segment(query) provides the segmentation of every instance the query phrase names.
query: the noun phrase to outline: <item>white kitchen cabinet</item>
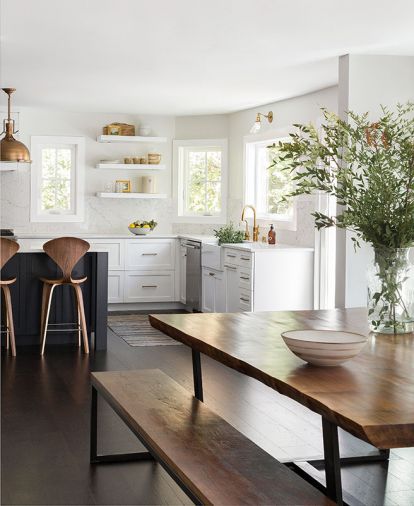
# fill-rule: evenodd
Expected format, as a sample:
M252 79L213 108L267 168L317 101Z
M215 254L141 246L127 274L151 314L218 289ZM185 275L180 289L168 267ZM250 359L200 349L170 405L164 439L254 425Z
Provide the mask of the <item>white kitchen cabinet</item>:
M120 303L124 302L124 271L108 271L108 303Z
M142 239L126 240L126 251L125 270L175 270L175 253L176 239Z
M225 304L226 312L240 312L239 301L239 278L238 267L234 265L225 264L224 268L225 280Z
M256 246L255 250L251 251L241 248L226 246L223 253L224 262L226 305L226 312L254 311L310 310L314 307L313 297L314 287L314 253L312 248L299 248L283 246L277 246L273 248Z
M207 268L202 268L202 312L226 312L225 301L225 296L223 272L217 271Z
M125 277L124 302L170 302L174 300L174 272L149 271L147 272L140 271L136 272L130 271L126 271Z
M179 294L180 302L185 305L186 303L186 276L187 254L187 250L185 246L180 245L180 249L179 276L180 283Z
M115 270L123 271L125 263L125 241L121 239L87 239L91 246L91 249L95 251L104 251L108 252L108 270L111 271L117 271Z

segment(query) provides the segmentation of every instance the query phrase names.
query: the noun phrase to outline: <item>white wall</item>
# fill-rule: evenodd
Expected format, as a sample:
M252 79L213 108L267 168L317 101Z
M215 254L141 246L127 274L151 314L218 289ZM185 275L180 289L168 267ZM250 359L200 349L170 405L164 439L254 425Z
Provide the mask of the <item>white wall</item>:
M228 219L239 225L243 204L244 140L246 136L255 139L249 132L258 112L266 113L271 109L274 114L274 122L270 125L263 119L261 134L285 136L292 130L292 123L299 123L318 122L321 116L320 107L326 107L332 111L337 112L337 87L332 87L320 91L287 100L266 105L226 115L220 115L189 117L177 117L176 122L176 139L228 137L229 141L229 184ZM309 246L314 246L314 222L310 214L315 208L315 201L313 197L301 197L298 203L298 225L296 231L277 230L277 235L280 242ZM174 231L201 232L209 233L219 225L208 226L182 224L173 226ZM267 234L270 222L258 221L261 228L261 234Z
M275 120L270 127L264 120L262 131L286 136L294 122L317 122L320 117L320 107L324 106L333 111L337 111L337 88L333 87L306 95L227 115L193 116L180 117L156 116L139 117L131 115L97 114L84 114L42 109L20 108L20 120L21 140L30 148L30 135L65 135L84 136L86 140L86 217L84 223L51 224L30 222L30 168L0 174L1 192L1 224L3 228L10 227L15 229L17 234L48 232L60 234L82 232L124 233L129 222L138 219L154 219L159 222L157 232L174 233L182 231L188 232L209 233L220 225L172 224L172 202L170 198L163 200L134 200L100 199L95 196L95 192L104 190L105 184L116 179L130 179L134 185L138 176L132 171L111 171L94 169L95 164L102 159L122 158L126 155L144 155L148 150L147 146L135 145L100 144L96 142L96 137L101 131L103 125L116 121L138 124L148 124L152 126L154 135L166 136L170 139L166 145L154 145L153 149L161 151L168 170L159 176L159 191L167 193L171 198L171 139L210 138L229 138L229 185L228 218L238 225L243 204L243 142L255 119L257 111L266 112L273 110ZM278 231L278 241L307 246L314 246L314 224L310 214L316 206L312 197L303 197L298 204L298 231ZM259 222L263 234L267 233L270 222Z
M20 138L30 149L30 135L60 135L85 137L85 188L86 192L85 223L30 223L30 170L36 170L34 166L12 172L2 173L0 177L1 191L1 224L3 228L12 227L19 233L32 233L45 232L60 233L92 232L127 233L127 224L137 219L154 219L159 222L158 232L171 233L171 222L164 217L171 215L171 199L159 200L148 199L136 200L101 199L96 197L94 193L104 190L105 184L118 179L130 179L134 188L139 180L135 171L121 171L98 170L93 167L102 159L116 159L134 155L146 155L149 150L162 153L162 163L167 164L167 170L158 176L158 191L171 194L171 140L174 135L175 117L118 115L114 114L84 114L42 109L20 108L20 130L22 134ZM151 126L153 135L165 136L169 138L168 144L141 145L137 144L104 144L96 142L96 136L101 133L104 125L116 121L137 124L147 124Z
M376 56L348 55L340 58L339 67L339 104L341 116L346 117L346 111L351 110L358 113L363 113L369 111L369 116L374 121L381 112L380 105L385 105L393 109L396 104L414 100L414 56ZM355 254L351 237L351 233L338 234L337 255L337 275L336 306L352 307L365 306L367 301L367 293L366 273L367 267L372 258L372 249L366 244Z

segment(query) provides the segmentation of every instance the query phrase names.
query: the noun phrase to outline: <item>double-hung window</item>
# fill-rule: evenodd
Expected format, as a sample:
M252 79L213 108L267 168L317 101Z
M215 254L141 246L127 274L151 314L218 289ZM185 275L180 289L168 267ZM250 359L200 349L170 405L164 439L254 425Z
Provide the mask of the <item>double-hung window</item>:
M31 222L81 222L84 218L84 137L33 136L31 140L31 149L33 160L31 172Z
M227 140L223 139L201 140L174 141L174 189L176 205L176 221L193 222L218 223L225 222L226 214L227 150Z
M272 163L278 147L271 148L270 146L279 141L287 141L289 138L272 138L270 139L247 142L245 142L245 203L255 205L259 218L265 220L272 221L279 226L277 227L292 230L296 229L296 205L294 199L290 199L286 201L283 199L293 190L293 185L292 174L287 170L283 170L287 167L285 162L280 162L274 165Z

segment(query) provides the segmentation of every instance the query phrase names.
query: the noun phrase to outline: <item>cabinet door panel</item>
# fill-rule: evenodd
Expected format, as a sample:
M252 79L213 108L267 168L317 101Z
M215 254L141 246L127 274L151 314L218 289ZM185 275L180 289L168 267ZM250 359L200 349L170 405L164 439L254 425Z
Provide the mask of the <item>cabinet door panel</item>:
M202 312L215 312L215 304L214 300L215 294L215 273L208 269L203 269L202 280Z
M108 252L108 266L109 270L113 271L118 270L124 270L125 258L125 245L124 240L116 240L94 239L89 240L87 239L91 246L91 250L96 251L104 251Z
M124 301L124 272L120 271L108 271L108 303L120 303Z
M225 268L226 297L226 312L239 312L239 286L238 288L239 280L239 276L237 267L226 265Z

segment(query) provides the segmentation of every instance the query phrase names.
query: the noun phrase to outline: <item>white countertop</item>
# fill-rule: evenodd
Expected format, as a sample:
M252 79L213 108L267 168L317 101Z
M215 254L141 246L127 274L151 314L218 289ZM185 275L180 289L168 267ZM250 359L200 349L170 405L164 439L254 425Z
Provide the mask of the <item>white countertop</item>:
M247 250L253 252L270 252L291 250L310 251L314 251L314 248L301 246L282 244L279 243L274 245L269 244L261 242L243 242L245 243L227 244L223 244L220 246L241 250Z

